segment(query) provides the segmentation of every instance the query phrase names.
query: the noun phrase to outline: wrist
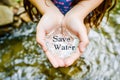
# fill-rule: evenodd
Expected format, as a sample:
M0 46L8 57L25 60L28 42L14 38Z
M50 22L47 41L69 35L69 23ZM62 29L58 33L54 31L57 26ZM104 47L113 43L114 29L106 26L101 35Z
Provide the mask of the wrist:
M70 18L71 19L79 19L81 21L79 22L84 22L84 18L79 15L78 13L71 10L71 11L68 12L65 16Z
M58 8L54 7L50 7L50 8L45 10L44 14L45 14L53 15L53 19L55 17L59 18L57 17L64 17L64 16Z

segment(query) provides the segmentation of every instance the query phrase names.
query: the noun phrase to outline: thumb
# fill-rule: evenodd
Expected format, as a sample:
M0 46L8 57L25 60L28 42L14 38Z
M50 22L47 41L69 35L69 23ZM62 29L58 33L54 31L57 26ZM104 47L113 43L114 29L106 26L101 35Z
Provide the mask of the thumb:
M85 33L79 33L79 41L80 39L79 48L80 52L83 53L84 52L86 48L89 43L89 39L88 38L87 33L83 32Z
M45 41L45 32L42 28L39 30L37 30L36 35L36 40L37 42L42 48L46 53L47 49Z

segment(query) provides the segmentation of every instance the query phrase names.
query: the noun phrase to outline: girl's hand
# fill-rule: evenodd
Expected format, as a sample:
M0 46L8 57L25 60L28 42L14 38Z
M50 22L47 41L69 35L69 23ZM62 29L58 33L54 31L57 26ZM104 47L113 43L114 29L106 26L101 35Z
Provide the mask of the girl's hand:
M46 54L46 55L53 66L53 67L58 68L56 67L61 67L65 66L65 65L62 59L61 59L57 56L51 55L51 54L47 49L45 42L45 38L46 34L50 32L57 27L60 27L61 25L62 20L64 16L62 15L63 14L57 11L49 11L45 13L40 20L37 26L36 39L38 43L43 49Z
M68 12L65 16L63 22L62 21L62 26L66 27L70 32L77 36L78 36L78 37L80 41L78 48L76 52L77 53L75 53L70 57L68 57L68 58L64 60L66 66L68 66L72 65L74 61L78 59L80 56L85 50L89 42L87 34L87 30L84 24L82 19L79 19L81 18L77 16L73 13Z

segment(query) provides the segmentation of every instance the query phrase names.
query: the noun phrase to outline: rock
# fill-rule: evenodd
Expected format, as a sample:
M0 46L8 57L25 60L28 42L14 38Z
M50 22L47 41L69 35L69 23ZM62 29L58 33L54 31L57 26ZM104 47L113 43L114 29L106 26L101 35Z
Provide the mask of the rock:
M0 5L3 5L2 1L1 3L0 1Z
M18 17L14 17L14 21L13 26L16 27L20 27L21 23L22 25L22 20Z
M11 7L12 12L13 10L14 15L17 15L18 11L18 8L14 7Z
M20 17L23 21L28 22L32 21L31 20L29 17L30 16L26 13L24 13L20 15Z
M8 27L4 26L4 28L0 28L0 36L5 34L8 33L14 29L12 27Z
M62 73L66 75L72 77L70 76L75 75L80 72L80 71L78 67L74 67L70 66L72 67L68 67L64 68L66 67L62 68L59 68L59 69L61 72Z
M18 0L1 0L1 2L9 6L13 6L19 8Z
M0 5L0 26L6 25L12 23L13 21L13 12L6 6Z
M24 6L23 1L24 0L20 0L19 3L20 6Z
M20 7L18 10L17 15L19 15L25 12L25 11L24 7Z

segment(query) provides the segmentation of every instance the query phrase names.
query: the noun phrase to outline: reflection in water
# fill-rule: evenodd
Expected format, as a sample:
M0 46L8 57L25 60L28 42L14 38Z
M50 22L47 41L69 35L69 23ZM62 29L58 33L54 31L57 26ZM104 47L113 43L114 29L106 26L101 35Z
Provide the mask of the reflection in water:
M119 37L120 31L120 18L118 14L120 14L120 9L119 11L120 6L118 5L117 7L111 15L109 23L106 25L103 20L103 22L102 26L105 26L98 30L91 30L90 34L89 35L90 43L85 52L82 56L73 66L66 68L62 68L54 69L49 62L46 57L42 50L38 46L35 39L35 28L36 24L31 23L27 24L23 24L23 26L19 29L14 30L11 34L12 35L7 35L4 37L0 38L0 80L119 80L120 78L120 67L119 69L120 61L120 35Z

